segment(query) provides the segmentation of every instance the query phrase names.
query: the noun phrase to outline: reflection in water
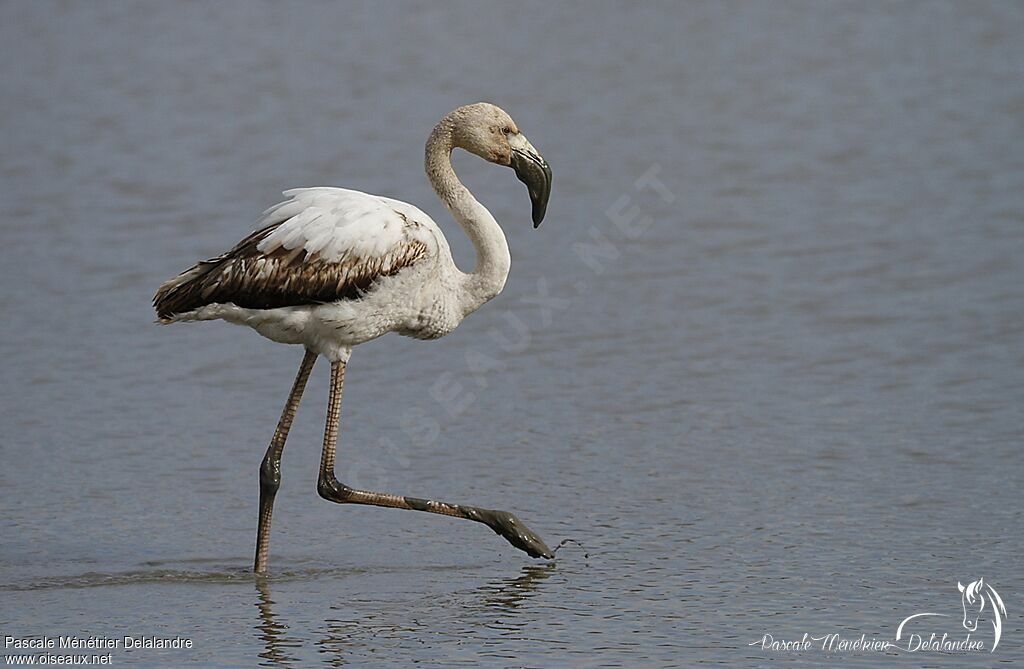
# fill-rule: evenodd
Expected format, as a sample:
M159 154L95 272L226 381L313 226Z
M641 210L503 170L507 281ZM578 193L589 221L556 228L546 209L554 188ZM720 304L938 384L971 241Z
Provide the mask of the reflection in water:
M479 640L492 638L495 626L516 636L521 635L530 617L521 615L532 609L524 604L541 592L540 585L555 572L555 563L523 567L517 576L501 578L469 590L452 592L448 597L429 597L423 600L424 606L394 608L385 600L350 599L344 605L332 606L332 610L345 613L345 617L329 618L325 620L322 634L315 642L324 665L335 667L345 666L349 658L365 657L367 652L385 654L397 648L408 648L412 643L420 647L426 637L439 641L446 638L458 639L475 638ZM270 615L269 598L264 598L266 605L260 605L266 621L262 627L268 651L260 655L280 666L287 666L288 660L281 651L280 645L289 645L281 635L282 626L274 622ZM475 666L482 649L490 645L489 641L462 647L460 642L446 656L447 666Z
M347 621L328 618L325 622L325 631L323 636L315 641L323 656L325 665L333 667L340 667L345 665L345 651L354 645L356 640L366 636L375 637L379 629L379 625L368 620L365 625L358 621ZM396 633L402 631L395 629Z
M259 610L260 622L255 626L259 633L258 636L264 645L264 650L259 653L259 657L263 658L269 666L288 667L294 666L297 660L286 653L285 649L291 647L301 647L301 642L296 639L289 639L286 635L287 626L277 621L272 611L273 601L270 596L267 578L256 578L256 586L258 593L258 600L256 604Z
M501 654L500 648L506 640L515 639L522 641L542 641L531 633L531 622L537 615L538 604L529 602L542 592L542 584L555 573L556 563L524 566L518 576L501 578L457 596L456 604L469 614L458 616L458 621L469 629L469 633L478 640L478 644L462 658L474 666L484 657L491 657L493 653Z
M551 576L555 572L556 564L552 562L544 565L533 565L523 567L520 576L513 578L505 578L492 584L482 586L476 591L484 595L480 603L483 608L493 609L506 613L515 613L525 602L539 593L540 584Z

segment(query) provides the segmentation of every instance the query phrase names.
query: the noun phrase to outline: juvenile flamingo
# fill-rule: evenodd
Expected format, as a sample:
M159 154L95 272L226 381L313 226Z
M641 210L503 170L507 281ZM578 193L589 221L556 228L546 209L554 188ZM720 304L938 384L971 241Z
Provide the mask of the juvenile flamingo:
M446 239L435 222L418 208L400 201L346 189L321 187L285 191L286 200L265 211L257 230L222 255L197 264L159 287L153 301L160 323L219 319L250 327L274 342L303 345L306 352L260 469L260 504L254 572L266 572L273 505L280 483L280 461L288 432L315 360L322 355L331 362L330 392L318 483L320 497L339 504L361 504L431 512L481 522L534 558L553 558L553 551L510 512L350 488L335 477L335 455L344 373L353 347L391 332L429 341L450 333L464 318L502 291L511 263L505 235L493 217L460 181L451 166L451 152L458 147L496 164L512 167L529 190L534 228L543 220L551 188L551 170L506 112L490 103L477 103L453 110L436 125L426 143L425 169L432 187L476 248L476 266L465 274L455 264Z

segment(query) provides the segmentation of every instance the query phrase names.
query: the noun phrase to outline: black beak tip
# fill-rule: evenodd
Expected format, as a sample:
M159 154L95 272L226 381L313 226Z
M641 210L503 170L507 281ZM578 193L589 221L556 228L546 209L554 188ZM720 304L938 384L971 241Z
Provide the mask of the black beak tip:
M547 206L548 192L544 191L536 196L531 192L532 210L533 229L539 228L545 216Z
M527 186L532 206L532 218L535 229L539 227L545 216L550 194L552 173L546 162L539 156L530 156L517 152L512 153L512 165L518 178Z
M550 194L552 174L550 168L546 163L542 163L542 175L541 182L534 187L529 187L532 205L532 218L534 225L534 229L538 229L546 214L546 211Z

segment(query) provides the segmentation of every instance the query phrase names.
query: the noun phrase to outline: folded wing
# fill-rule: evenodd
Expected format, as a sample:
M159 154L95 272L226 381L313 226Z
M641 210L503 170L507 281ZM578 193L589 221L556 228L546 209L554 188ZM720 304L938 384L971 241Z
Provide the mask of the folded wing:
M361 297L380 278L393 275L436 254L436 241L422 221L429 221L424 214L412 206L357 191L325 187L285 191L286 200L264 212L259 228L223 255L199 263L160 286L153 300L159 319L168 320L210 304L231 303L244 308L261 309L324 303Z

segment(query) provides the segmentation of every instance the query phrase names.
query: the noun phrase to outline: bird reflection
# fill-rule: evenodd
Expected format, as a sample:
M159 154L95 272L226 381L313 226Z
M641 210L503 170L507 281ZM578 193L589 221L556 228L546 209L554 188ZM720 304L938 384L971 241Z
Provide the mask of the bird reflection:
M313 641L320 655L320 664L331 667L341 667L349 663L351 654L384 653L390 648L405 647L410 643L424 643L424 639L436 635L442 638L447 634L463 635L478 626L482 629L498 628L514 633L521 632L530 616L529 600L541 593L543 583L555 573L556 564L523 566L517 575L497 578L469 590L455 591L447 597L425 601L426 609L413 611L403 608L400 616L393 608L376 601L354 600L336 608L346 612L345 619L331 618L325 620L321 635ZM293 667L303 664L292 654L302 641L288 634L288 627L274 615L268 580L260 578L256 582L260 620L256 628L265 648L259 655L264 666Z
M271 666L292 668L297 663L296 659L288 655L285 649L289 647L299 647L302 643L297 639L290 639L286 634L287 626L277 621L272 611L273 601L270 596L267 580L263 578L256 578L256 585L258 596L258 600L255 605L259 608L260 622L256 627L259 632L259 637L263 642L266 649L258 655Z
M554 573L556 566L553 562L548 564L524 566L518 576L513 578L504 578L481 587L477 589L483 596L480 602L483 608L492 609L507 613L513 613L528 600L539 593L540 584L547 579Z
M314 641L322 655L324 665L332 667L342 667L346 665L345 655L351 652L353 648L361 651L375 644L374 639L380 631L376 628L375 623L361 624L351 620L326 619L323 636ZM398 632L400 628L394 628L391 632Z

